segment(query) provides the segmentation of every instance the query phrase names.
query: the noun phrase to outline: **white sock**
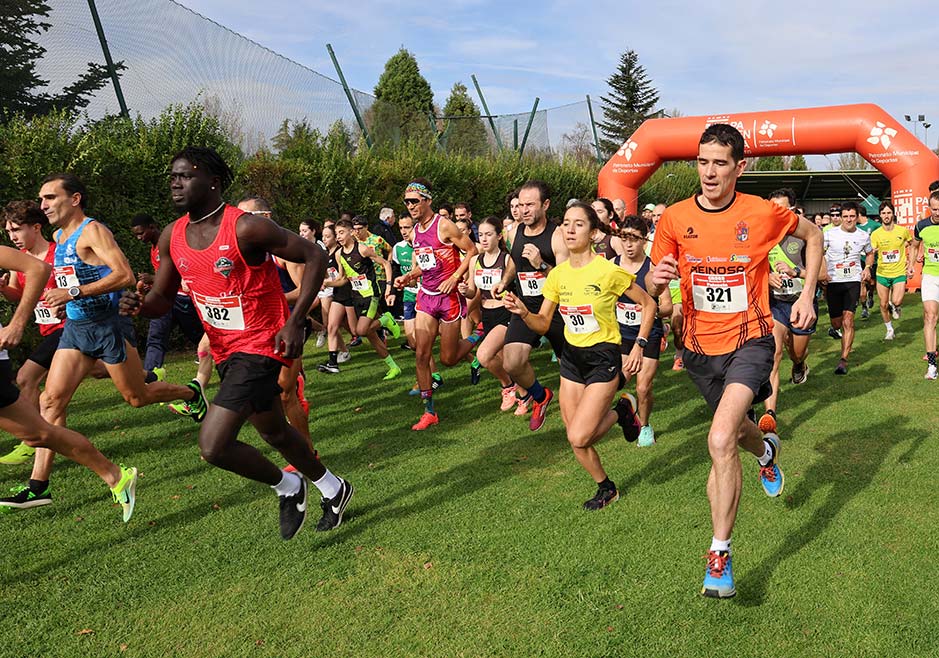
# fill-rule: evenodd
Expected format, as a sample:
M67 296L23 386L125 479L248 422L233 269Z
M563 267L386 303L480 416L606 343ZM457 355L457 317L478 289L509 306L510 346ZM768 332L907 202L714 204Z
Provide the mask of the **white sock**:
M283 471L282 470L283 476L280 482L272 487L279 496L291 496L300 491L301 485L300 477L294 473Z
M719 551L730 552L731 539L723 540L719 540L715 537L712 537L712 540L710 550L713 551Z
M892 331L893 329L892 325L892 321L887 321L885 324L885 326L888 331Z
M772 447L770 443L764 440L764 446L765 450L763 456L758 458L758 460L761 466L766 466L772 461L773 457L773 451Z
M324 474L320 479L313 482L324 498L330 500L336 496L340 490L342 481L336 476L326 469Z

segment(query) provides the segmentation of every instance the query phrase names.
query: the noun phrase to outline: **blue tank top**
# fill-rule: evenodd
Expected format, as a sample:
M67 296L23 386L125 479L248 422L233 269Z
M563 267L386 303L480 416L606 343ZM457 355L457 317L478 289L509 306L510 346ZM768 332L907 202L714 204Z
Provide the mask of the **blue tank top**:
M111 273L112 269L105 265L98 266L87 264L77 256L77 243L85 226L95 220L87 217L82 223L64 242L60 242L61 230L55 234L56 246L54 261L54 271L57 288L64 288L87 284L101 279ZM68 320L94 320L116 312L120 293L115 292L80 298L66 303L66 315Z
M639 323L631 324L624 324L619 316L623 315L621 311L618 315L618 322L620 329L621 337L625 340L633 341L638 337L639 329ZM635 275L635 283L644 290L646 290L646 284L645 279L651 265L650 257L646 257L643 263ZM657 316L653 324L652 329L648 338L650 341L660 339L664 334L664 327L662 322ZM635 305L624 292L618 299L620 304L625 304L631 307ZM613 260L619 266L621 263L621 258L618 254ZM632 321L637 320L634 317Z

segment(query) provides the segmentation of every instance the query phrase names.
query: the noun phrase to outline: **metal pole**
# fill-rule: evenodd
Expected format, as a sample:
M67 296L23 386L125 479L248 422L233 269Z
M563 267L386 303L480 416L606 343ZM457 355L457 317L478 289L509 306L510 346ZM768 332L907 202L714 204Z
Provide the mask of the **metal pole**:
M602 164L603 160L602 159L601 153L592 106L591 98L590 98L589 93L586 98L591 126L593 135L596 154L598 164Z
M485 113L488 117L489 124L492 130L498 147L500 151L503 150L503 146L500 134L497 130L491 114L479 84L474 73L470 75L473 82Z
M432 112L428 112L427 115L429 120L430 126L431 131L435 138L435 143L438 150L443 151L444 149L443 141L444 134L437 131L436 118Z
M518 135L518 120L517 118L513 120L513 150L517 151L519 146Z
M327 43L326 47L336 70L340 81L342 85L352 109L356 120L361 130L366 141L367 146L371 149L373 145L372 141L354 98L346 81L334 52L331 44Z
M519 150L519 157L521 158L525 148L537 109L540 100L537 96L534 101L533 107L529 117L529 120Z
M117 97L122 116L129 119L129 112L122 91L118 75L109 50L102 24L99 17L94 0L87 0L95 27L103 53L108 71Z

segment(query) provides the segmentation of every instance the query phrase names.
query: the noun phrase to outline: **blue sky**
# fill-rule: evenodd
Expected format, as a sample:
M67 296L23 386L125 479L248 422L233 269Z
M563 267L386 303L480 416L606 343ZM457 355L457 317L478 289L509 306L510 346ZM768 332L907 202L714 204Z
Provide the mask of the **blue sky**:
M493 113L525 112L539 95L542 109L582 100L588 92L595 99L606 92L605 82L625 48L634 49L661 94L661 106L690 115L868 102L875 102L902 121L902 114L923 114L935 125L928 137L933 149L939 139L939 36L935 1L910 0L895 2L740 2L706 3L688 2L490 2L483 0L436 2L365 0L349 3L288 0L182 0L182 4L294 60L332 77L336 76L324 44L333 44L350 85L370 93L388 57L402 46L414 53L440 104L456 80L471 86L470 73L476 73Z

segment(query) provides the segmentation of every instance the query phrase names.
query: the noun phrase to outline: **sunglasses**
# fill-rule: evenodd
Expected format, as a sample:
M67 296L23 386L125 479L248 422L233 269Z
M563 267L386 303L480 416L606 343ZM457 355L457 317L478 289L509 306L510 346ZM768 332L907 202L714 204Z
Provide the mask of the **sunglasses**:
M404 198L403 202L407 206L416 205L420 203L421 203L422 199L420 198Z
M647 240L642 236L637 234L627 233L620 233L621 239L631 242L641 242Z

